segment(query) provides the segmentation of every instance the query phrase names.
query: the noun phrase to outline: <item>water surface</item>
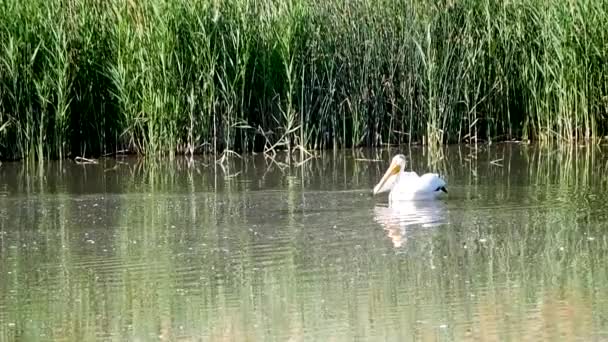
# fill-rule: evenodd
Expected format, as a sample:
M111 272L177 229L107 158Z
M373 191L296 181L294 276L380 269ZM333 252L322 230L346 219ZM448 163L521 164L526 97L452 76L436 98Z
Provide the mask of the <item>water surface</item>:
M301 156L280 154L272 161L261 155L227 158L220 165L210 156L156 163L132 158L105 159L94 165L78 165L70 160L46 164L4 163L0 167L0 341L350 341L354 340L429 341L476 340L584 341L608 339L608 299L607 180L608 158L604 147L543 148L524 145L507 144L490 147L452 147L437 151L416 148L319 152L301 165ZM371 190L395 153L405 153L415 170L440 172L447 179L449 195L439 201L388 207L386 196L371 197Z

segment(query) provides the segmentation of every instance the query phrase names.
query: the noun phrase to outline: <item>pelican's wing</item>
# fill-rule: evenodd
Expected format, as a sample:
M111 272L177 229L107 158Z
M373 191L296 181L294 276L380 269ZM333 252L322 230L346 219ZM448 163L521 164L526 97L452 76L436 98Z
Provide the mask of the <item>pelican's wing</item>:
M436 174L432 173L423 174L420 178L415 172L406 172L399 180L395 187L395 191L399 192L408 193L432 193L436 191L441 187L445 186L445 182Z
M433 192L438 190L446 185L445 181L441 178L440 178L438 174L434 173L428 173L421 176L417 185L418 191L425 192Z

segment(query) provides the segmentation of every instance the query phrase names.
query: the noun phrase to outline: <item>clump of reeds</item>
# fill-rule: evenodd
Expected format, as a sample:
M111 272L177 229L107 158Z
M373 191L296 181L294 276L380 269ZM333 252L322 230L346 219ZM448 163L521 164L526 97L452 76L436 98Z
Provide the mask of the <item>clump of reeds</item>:
M128 0L33 0L29 1L7 0L0 4L0 159L98 155L125 149L143 154L192 153L208 150L248 150L369 146L419 142L434 144L511 139L577 141L606 135L608 107L608 7L603 1L495 1L449 0L434 2L415 0L348 1L274 0L251 1L153 0L144 2Z

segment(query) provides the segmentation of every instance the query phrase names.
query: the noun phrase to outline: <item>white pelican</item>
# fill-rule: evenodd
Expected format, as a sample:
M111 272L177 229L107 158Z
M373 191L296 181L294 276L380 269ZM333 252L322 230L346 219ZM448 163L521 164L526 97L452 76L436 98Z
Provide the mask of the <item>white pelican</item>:
M420 176L415 172L405 172L406 160L404 155L399 154L394 156L388 169L380 181L375 187L373 191L374 195L384 192L389 191L389 203L399 201L418 200L433 199L439 196L442 192L447 193L446 184L444 180L434 173L427 173Z

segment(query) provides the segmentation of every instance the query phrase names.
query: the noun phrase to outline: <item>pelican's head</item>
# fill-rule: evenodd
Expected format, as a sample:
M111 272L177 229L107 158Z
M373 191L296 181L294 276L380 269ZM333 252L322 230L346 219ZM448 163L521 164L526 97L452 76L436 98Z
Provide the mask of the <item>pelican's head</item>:
M397 179L400 172L405 169L406 164L406 160L404 154L399 154L394 156L389 167L380 181L374 188L373 193L375 195L383 192L390 191L394 185Z

